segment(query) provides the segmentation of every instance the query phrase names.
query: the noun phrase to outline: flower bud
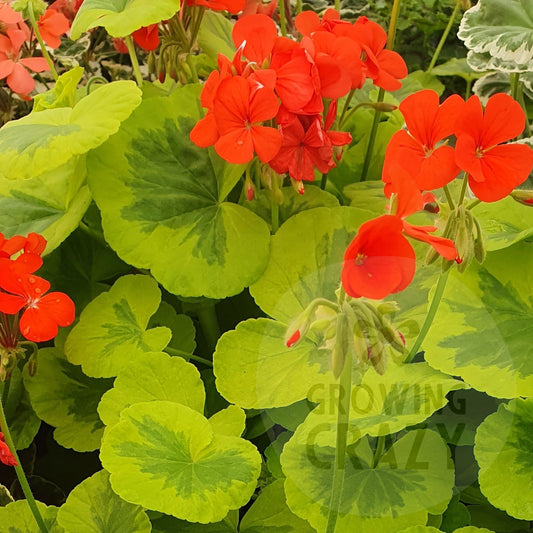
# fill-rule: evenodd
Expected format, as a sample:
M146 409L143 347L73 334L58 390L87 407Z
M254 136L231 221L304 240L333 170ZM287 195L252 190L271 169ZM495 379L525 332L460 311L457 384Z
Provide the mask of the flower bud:
M252 182L248 176L247 176L245 180L245 185L244 183L245 190L245 194L248 200L248 201L252 201L254 199L255 193L255 188Z
M47 8L47 4L42 0L16 0L12 5L13 10L16 11L21 12L22 16L26 19L30 18L30 10L32 11L34 16L35 20L38 20L41 15L45 12Z
M293 187L298 194L303 195L305 191L304 185L303 184L301 180L296 180L292 178L291 179L291 183Z
M511 197L516 201L524 205L528 206L533 207L533 190L516 190L511 193Z

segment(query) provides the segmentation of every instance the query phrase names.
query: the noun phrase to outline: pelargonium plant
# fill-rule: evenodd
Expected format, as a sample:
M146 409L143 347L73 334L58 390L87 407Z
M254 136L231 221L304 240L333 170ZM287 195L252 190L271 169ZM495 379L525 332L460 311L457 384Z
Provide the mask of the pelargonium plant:
M0 476L0 530L42 532L122 531L383 533L529 531L533 519L530 434L533 430L533 365L531 356L533 195L531 7L523 0L456 0L417 3L412 0L325 5L253 0L4 0L0 2ZM435 50L431 58L412 57L416 47ZM377 23L386 3L391 8L387 26Z

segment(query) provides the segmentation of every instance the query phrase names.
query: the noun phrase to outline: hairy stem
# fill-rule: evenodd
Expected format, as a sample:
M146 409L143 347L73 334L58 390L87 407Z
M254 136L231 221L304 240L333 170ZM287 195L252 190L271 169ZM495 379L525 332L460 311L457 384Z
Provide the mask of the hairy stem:
M143 83L143 79L140 70L138 59L136 54L133 39L130 34L124 38L128 50L132 65L132 66L138 87L142 87Z
M430 72L434 68L440 54L447 38L455 21L455 19L460 7L460 0L457 0L454 8L447 25L437 46L434 53L427 71Z
M423 324L415 342L410 351L406 359L407 363L411 361L418 352L433 322L445 289L448 277L449 271L447 271L440 274L432 300Z
M0 429L4 436L5 441L18 464L14 467L19 481L27 501L30 509L41 532L42 533L48 533L48 530L40 513L32 493L25 474L20 462L11 434L10 434L3 406L3 402L0 402Z

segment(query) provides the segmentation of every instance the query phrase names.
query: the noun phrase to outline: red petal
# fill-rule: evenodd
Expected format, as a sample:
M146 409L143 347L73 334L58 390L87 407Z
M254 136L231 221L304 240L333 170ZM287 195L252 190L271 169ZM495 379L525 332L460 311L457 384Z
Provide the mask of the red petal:
M461 134L457 139L455 149L455 159L458 166L472 177L475 181L484 181L484 177L480 158L476 157L476 150L477 146L474 138L467 134Z
M295 19L295 25L297 29L302 35L306 36L310 36L312 33L320 28L320 18L315 12L308 10L309 11L304 11L298 14Z
M415 226L404 221L403 222L404 230L406 234L417 240L428 243L443 257L448 260L455 260L458 256L454 243L449 239L437 236L429 235L427 231L435 231L436 227L427 227Z
M520 104L507 94L499 93L490 97L485 108L483 123L483 132L481 140L481 146L486 149L514 138L521 134L524 128L525 122L525 115Z
M230 131L221 136L214 145L216 151L220 157L231 163L238 164L243 164L252 160L254 153L254 149L251 131L243 128Z
M17 296L0 292L0 312L10 315L16 314L23 308L26 303L25 299L19 296Z
M211 146L219 139L219 135L214 114L212 111L208 111L205 117L202 119L195 125L190 134L190 138L193 143L200 147L206 147Z
M486 152L480 160L484 181L477 181L473 179L469 179L469 184L472 191L478 199L487 202L493 202L501 199L508 195L512 190L526 180L533 166L533 150L528 146L524 144L509 144L505 145L497 146Z
M27 68L35 72L41 72L49 70L49 65L44 57L32 57L30 58L22 58L19 62Z
M385 215L364 223L360 228L358 234L346 250L341 278L344 289L349 296L356 297L366 297L374 299L381 299L390 294L398 292L406 288L414 276L416 259L414 250L402 233L402 222L397 216Z
M279 103L278 99L272 90L265 88L254 91L249 104L249 122L253 124L269 120L275 117L279 107Z
M253 143L255 151L262 162L265 163L273 159L279 151L282 141L281 133L276 129L268 127L258 126L254 126L251 130Z
M235 23L232 32L233 41L237 50L243 42L246 42L244 49L244 55L248 60L256 62L261 65L265 59L271 55L277 36L277 29L273 20L266 15L258 14L243 17Z
M14 68L15 64L14 62L8 59L0 61L0 79L3 79L9 76L12 72Z
M457 176L460 170L455 161L455 153L453 148L449 146L440 146L427 157L423 159L418 173L414 178L420 190L432 190L440 188L449 183Z
M158 24L152 24L152 25L145 27L139 29L132 33L132 36L137 44L142 48L149 51L154 50L159 46L159 31Z

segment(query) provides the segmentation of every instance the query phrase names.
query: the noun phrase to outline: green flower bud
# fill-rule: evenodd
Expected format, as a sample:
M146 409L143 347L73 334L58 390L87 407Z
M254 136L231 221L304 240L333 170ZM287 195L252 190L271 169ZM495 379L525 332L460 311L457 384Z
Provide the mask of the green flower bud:
M41 15L45 12L47 8L47 4L42 0L16 0L11 7L16 11L20 12L25 19L31 18L30 13L32 10L35 20L38 20Z

